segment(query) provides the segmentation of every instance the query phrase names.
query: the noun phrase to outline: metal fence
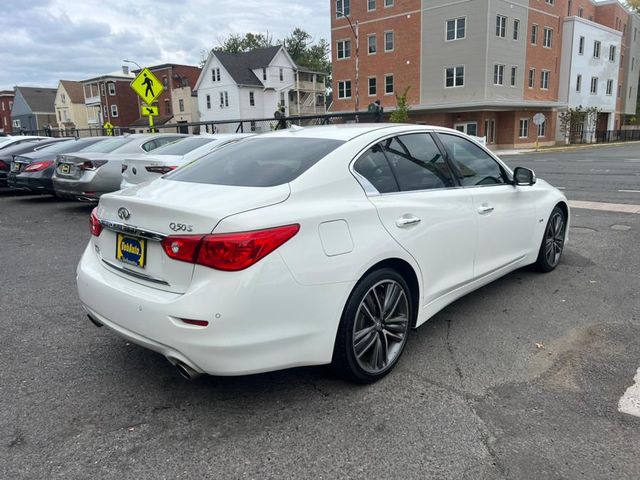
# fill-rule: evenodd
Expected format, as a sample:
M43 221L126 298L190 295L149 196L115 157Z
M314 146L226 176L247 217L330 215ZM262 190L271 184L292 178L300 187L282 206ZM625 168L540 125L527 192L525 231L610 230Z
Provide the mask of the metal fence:
M625 129L623 130L602 130L580 131L571 132L569 139L569 144L581 144L604 143L635 141L640 141L640 129Z

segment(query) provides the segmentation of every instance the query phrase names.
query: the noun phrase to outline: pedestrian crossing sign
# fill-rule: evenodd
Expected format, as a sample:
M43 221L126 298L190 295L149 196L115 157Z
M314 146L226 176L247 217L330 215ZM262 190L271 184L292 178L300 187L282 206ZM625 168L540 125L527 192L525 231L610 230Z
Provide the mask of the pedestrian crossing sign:
M142 100L145 104L150 105L161 95L164 90L163 84L156 77L148 68L143 68L131 83L131 87Z

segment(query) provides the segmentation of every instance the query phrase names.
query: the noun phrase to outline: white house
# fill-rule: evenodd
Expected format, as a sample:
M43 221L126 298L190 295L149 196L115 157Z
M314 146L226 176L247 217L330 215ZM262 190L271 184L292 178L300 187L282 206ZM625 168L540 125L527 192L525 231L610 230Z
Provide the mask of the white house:
M275 46L236 54L212 51L205 64L196 85L200 121L248 120L266 118L274 118L274 112L283 104L287 116L304 114L325 113L325 89L324 74L299 68L282 46ZM221 132L235 130L235 125L221 125L216 129ZM259 130L262 125L256 124L255 131Z
M582 107L598 107L601 112L596 124L582 126L592 130L613 130L615 126L616 101L621 97L621 87L619 77L622 43L622 33L616 30L580 17L567 17L564 21L559 90L559 100L571 108ZM565 139L559 128L557 140Z

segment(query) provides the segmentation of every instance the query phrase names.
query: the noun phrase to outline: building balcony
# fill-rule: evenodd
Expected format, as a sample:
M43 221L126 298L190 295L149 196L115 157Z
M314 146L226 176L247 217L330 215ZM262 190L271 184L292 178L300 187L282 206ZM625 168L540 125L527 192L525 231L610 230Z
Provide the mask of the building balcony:
M85 105L89 106L92 105L101 104L101 99L100 95L96 95L98 96L88 97L86 97L85 100Z

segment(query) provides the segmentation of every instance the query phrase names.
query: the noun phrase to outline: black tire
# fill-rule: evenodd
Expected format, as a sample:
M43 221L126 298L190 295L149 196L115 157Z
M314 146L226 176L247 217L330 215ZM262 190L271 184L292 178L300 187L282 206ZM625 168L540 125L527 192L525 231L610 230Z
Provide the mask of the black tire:
M414 313L411 292L404 278L395 269L383 268L371 272L361 279L352 292L343 311L335 342L332 365L337 374L350 381L362 384L372 383L380 379L392 370L397 363L405 347L413 320ZM356 335L361 337L354 342Z
M557 205L552 211L548 220L540 247L538 256L535 265L536 269L544 273L549 272L555 269L559 263L563 251L566 229L566 216L563 210Z

